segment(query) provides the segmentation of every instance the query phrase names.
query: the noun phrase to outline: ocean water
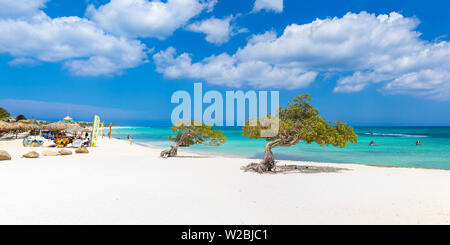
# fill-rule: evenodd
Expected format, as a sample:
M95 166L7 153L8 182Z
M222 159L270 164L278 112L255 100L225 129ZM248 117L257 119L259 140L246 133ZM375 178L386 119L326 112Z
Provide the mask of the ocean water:
M444 169L450 169L450 127L356 127L355 132L359 135L358 142L343 148L337 148L330 146L322 147L316 144L307 144L302 142L294 146L273 148L276 160L299 160L325 162L367 164L391 166L416 167ZM218 147L214 146L194 146L182 149L202 153L233 156L239 157L262 158L264 149L265 141L260 139L252 140L242 136L240 128L220 128L228 140L224 145ZM167 139L171 132L170 127L137 127L133 128L117 128L112 131L113 137L125 138L129 135L133 135L134 141L160 147L169 147L172 143ZM415 143L418 139L423 144L416 147ZM368 146L372 140L378 145Z

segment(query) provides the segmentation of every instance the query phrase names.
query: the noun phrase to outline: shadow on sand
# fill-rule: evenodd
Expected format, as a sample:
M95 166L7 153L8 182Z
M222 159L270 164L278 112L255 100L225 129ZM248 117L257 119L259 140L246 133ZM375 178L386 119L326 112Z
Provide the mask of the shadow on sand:
M295 165L277 165L274 170L260 173L262 174L283 174L302 173L306 174L323 173L338 173L342 171L351 170L346 168L341 168L322 166L317 166ZM252 163L249 165L245 166L241 168L244 172L253 172L258 173L260 172L255 171L251 166L255 166L259 163Z
M212 158L212 156L176 156L174 157L170 157L173 158Z

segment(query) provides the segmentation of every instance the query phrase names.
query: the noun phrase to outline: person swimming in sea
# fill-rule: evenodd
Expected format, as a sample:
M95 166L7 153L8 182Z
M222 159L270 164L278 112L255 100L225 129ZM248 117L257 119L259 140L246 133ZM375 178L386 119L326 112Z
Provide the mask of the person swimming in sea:
M417 140L415 144L417 145L421 145L421 144L420 140Z
M377 144L372 140L369 145L371 146L375 146Z

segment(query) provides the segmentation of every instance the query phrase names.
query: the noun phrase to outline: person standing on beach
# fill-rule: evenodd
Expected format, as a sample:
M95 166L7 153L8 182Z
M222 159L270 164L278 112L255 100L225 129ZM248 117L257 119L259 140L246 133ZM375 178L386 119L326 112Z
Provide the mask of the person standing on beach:
M129 136L130 144L130 146L133 142L133 136L131 135Z

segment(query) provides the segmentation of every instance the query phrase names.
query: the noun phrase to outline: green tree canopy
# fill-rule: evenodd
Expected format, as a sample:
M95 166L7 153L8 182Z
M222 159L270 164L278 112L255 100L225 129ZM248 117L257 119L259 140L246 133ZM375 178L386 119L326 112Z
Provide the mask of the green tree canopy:
M8 118L10 115L10 113L5 109L1 107L0 108L0 119Z
M262 125L259 119L252 127L249 119L243 128L243 135L251 139L263 138L268 142L265 147L264 161L257 165L248 166L248 168L259 172L270 171L275 167L275 162L272 149L279 146L288 147L303 141L309 144L314 142L322 146L328 145L332 145L336 147L344 147L351 143L356 143L358 136L354 133L353 128L340 121L330 123L320 116L318 110L310 104L311 99L311 95L307 94L297 96L294 100L289 102L286 108L280 108L278 116L279 118L279 124L278 133L271 137L261 137L261 131L270 127Z
M24 120L28 119L23 115L21 114L16 117L16 121Z
M203 122L187 121L179 121L176 125L172 126L172 135L170 135L168 139L176 143L170 148L172 149L165 150L161 152L161 157L173 157L177 155L177 151L179 146L189 146L199 144L214 146L218 146L226 142L226 138L220 130L215 130L212 125L207 125ZM199 126L195 126L197 122Z

